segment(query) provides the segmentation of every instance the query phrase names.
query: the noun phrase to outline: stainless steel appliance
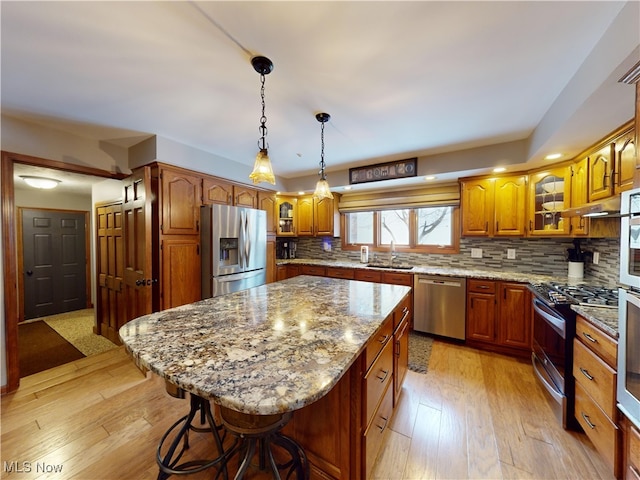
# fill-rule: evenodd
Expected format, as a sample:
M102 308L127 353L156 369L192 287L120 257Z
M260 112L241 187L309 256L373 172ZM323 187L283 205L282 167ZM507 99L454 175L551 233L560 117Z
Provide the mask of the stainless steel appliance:
M297 250L297 240L289 238L276 238L276 259L295 259Z
M432 276L416 274L414 278L414 330L462 340L465 340L466 289L466 278L439 276Z
M258 286L266 283L266 212L254 209L221 205L202 206L201 215L202 274L202 298L209 298Z
M621 221L620 282L626 286L619 289L618 329L619 333L618 345L617 394L618 407L630 421L640 428L640 189L622 193L621 208Z
M617 308L617 290L584 284L572 285L551 282L528 286L532 292L533 322L532 362L534 373L551 398L551 404L563 428L578 429L578 424L574 416L575 385L573 375L573 341L576 329L576 314L571 308L572 303L609 308Z

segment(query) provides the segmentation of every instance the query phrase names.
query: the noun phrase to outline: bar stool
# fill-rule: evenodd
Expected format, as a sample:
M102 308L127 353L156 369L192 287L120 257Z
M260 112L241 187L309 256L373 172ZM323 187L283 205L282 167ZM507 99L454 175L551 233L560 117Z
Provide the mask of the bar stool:
M220 417L225 428L233 435L239 439L239 443L229 450L226 455L227 461L239 453L240 465L235 477L236 480L242 479L250 465L252 459L258 447L259 465L260 470L264 470L269 467L274 478L281 479L279 470L287 470L286 478L289 479L294 472L297 480L308 480L310 472L308 461L302 448L294 441L280 432L281 428L285 426L292 417L292 412L269 415L256 415L244 413L220 406ZM290 460L278 465L271 449L272 444L280 447L288 453Z
M217 467L216 479L222 474L224 479L228 479L225 456L223 445L224 438L224 426L216 424L212 414L209 401L195 394L190 393L190 412L178 420L169 428L160 440L157 450L156 460L159 467L158 480L164 480L173 475L184 475L196 473L213 467ZM198 459L179 463L183 455L189 448L189 435L191 431L198 433L211 433L215 442L219 455L212 459ZM176 398L185 398L185 391L179 387L168 382L164 382L167 393ZM163 457L162 450L164 444L178 427L180 427L169 445L167 452ZM195 426L194 419L199 413L199 423ZM182 444L178 452L176 452L181 442ZM219 431L223 431L222 438Z

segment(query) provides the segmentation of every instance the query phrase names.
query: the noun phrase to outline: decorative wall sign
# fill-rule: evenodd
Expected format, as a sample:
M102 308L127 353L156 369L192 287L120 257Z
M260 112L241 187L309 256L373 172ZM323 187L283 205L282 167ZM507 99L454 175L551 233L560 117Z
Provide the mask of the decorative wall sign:
M355 184L410 177L417 176L417 158L413 158L397 161L378 164L364 167L349 168L349 184Z

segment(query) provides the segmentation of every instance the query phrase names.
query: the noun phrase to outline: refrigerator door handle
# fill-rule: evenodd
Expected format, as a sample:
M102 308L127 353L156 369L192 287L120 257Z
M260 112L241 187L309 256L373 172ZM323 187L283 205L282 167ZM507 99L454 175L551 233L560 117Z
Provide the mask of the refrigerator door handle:
M251 232L252 224L251 226L250 216L245 212L245 223L244 242L244 246L245 268L249 267L251 255Z

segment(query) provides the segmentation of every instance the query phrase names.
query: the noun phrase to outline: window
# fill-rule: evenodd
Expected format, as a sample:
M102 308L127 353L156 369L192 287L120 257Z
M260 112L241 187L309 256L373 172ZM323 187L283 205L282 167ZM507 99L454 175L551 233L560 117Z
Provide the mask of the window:
M357 250L362 245L369 245L374 250L387 250L392 240L398 251L430 253L459 253L459 208L452 206L441 206L356 212L345 213L345 219L346 231L342 241L342 249L347 250Z

